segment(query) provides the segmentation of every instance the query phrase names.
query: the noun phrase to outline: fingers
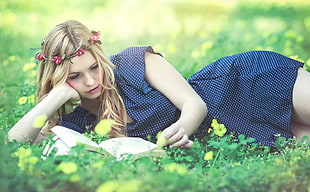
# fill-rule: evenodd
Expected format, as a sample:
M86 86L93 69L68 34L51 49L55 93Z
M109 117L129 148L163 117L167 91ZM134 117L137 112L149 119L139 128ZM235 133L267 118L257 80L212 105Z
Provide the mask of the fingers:
M192 146L193 145L193 141L189 140L189 138L184 129L180 127L179 123L177 122L176 122L164 130L158 139L157 144L161 146L171 145L169 146L172 147L177 147L188 148Z

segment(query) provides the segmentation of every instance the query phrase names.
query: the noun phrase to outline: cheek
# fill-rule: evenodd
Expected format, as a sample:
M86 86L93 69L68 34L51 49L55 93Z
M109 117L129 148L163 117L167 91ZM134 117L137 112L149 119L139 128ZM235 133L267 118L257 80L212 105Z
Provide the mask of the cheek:
M77 81L67 80L66 82L74 89L77 91L79 91L79 87L80 87L78 82Z

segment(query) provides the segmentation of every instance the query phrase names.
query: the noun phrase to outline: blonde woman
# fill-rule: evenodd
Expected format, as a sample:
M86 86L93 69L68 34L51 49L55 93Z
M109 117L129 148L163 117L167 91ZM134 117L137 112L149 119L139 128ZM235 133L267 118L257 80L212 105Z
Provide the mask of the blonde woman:
M290 138L295 136L299 138L304 135L310 136L310 107L306 99L310 97L310 89L306 89L310 82L310 74L301 68L303 64L276 53L264 51L253 51L225 57L205 67L186 81L159 53L155 53L151 47L130 47L119 53L108 58L101 48L100 33L91 31L78 21L68 21L56 26L47 36L41 46L41 52L36 56L40 63L38 82L38 104L19 121L13 127L9 132L9 140L37 142L41 139L40 129L32 128L33 121L42 114L47 115L49 119L47 129L59 124L79 132L91 131L101 119L114 119L116 122L110 134L113 138L125 135L145 138L149 136L155 136L159 131L163 131L161 135L171 147L189 147L193 145L192 138L205 136L213 118L225 124L229 132L233 132L255 138L257 144L272 145L276 140L278 135ZM78 106L74 106L74 101L80 101Z

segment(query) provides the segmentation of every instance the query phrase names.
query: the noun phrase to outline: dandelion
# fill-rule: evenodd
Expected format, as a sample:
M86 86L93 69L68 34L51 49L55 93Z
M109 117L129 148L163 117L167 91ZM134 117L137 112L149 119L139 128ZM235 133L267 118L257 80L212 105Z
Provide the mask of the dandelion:
M76 163L72 162L62 162L58 165L57 170L61 171L66 174L71 174L76 172L78 168Z
M219 124L216 119L213 119L211 125L213 127L214 131L215 134L221 137L225 134L227 130L225 126L223 125L225 124Z
M95 129L94 129L97 134L103 136L104 136L108 135L111 130L113 125L117 123L113 120L109 119L104 119L102 120L96 125Z
M204 159L205 161L212 160L213 160L213 151L210 151L205 154Z
M21 106L22 105L26 103L28 98L24 96L24 97L19 98L18 102Z
M33 122L32 126L35 128L41 128L45 125L48 118L47 115L41 115L37 117Z
M176 173L180 175L185 175L187 172L187 168L184 166L180 164L175 163L172 163L164 165L164 170L168 172Z

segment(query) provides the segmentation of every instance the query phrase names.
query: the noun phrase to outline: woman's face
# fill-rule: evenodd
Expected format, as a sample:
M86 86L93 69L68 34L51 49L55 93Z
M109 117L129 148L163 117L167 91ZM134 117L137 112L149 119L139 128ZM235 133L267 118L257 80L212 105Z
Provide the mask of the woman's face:
M83 55L74 57L74 58L70 60L74 63L69 65L71 66L70 67L69 74L67 79L67 83L72 87L79 93L81 98L91 99L95 99L99 97L101 93L102 90L100 74L100 68L97 63L95 59L89 51L86 51Z

